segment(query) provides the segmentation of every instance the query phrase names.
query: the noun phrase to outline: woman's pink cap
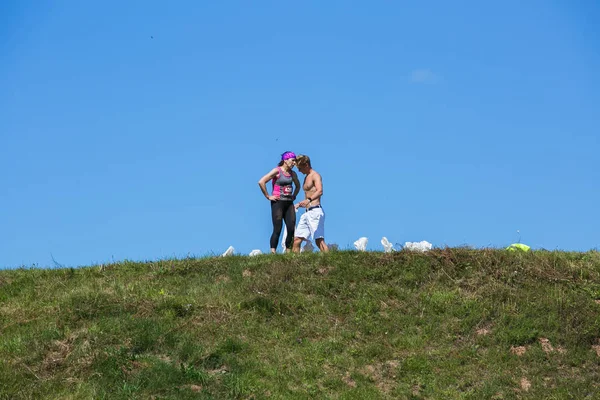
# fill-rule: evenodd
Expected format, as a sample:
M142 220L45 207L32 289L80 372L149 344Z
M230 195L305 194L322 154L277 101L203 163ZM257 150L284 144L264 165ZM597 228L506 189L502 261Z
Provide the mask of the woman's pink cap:
M289 151L282 154L282 161L283 161L290 159L295 159L296 157L295 153Z

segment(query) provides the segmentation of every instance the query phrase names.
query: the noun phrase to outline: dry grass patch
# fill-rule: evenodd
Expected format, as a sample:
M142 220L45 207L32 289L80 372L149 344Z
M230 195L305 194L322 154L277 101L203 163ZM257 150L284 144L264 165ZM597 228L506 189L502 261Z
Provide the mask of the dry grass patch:
M525 354L527 350L528 349L524 346L512 346L510 350L512 354L514 354L518 356L521 356Z
M398 360L388 360L388 361L365 366L362 370L362 374L372 380L380 391L386 394L390 393L396 387L396 371L399 365Z
M326 275L334 269L333 267L329 266L325 267L322 267L318 268L317 272L321 275Z
M483 336L488 335L492 332L487 328L479 328L481 329L477 329L476 334L479 336Z
M190 384L192 385L187 385L183 387L186 387L193 392L195 392L197 393L202 391L203 389L204 388L200 385Z
M522 377L520 381L520 386L523 391L528 392L531 387L531 383L526 377Z
M543 351L548 354L549 353L554 352L555 349L554 348L550 342L549 339L545 338L539 338L539 341L541 345Z
M62 367L65 364L72 364L64 362L74 353L75 342L81 334L87 333L87 330L83 329L72 333L66 338L63 340L54 340L51 344L41 364L41 371L51 375L55 369ZM92 364L93 358L89 353L88 355L76 363L79 367ZM87 351L92 350L89 341L85 340L80 347L81 350Z
M355 388L357 384L356 383L350 376L350 374L349 372L345 372L347 373L343 376L342 380L346 385L350 387Z

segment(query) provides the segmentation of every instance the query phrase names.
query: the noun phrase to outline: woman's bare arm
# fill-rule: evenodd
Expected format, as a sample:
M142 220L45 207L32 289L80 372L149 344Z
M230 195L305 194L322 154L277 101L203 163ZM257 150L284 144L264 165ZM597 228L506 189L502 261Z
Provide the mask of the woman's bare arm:
M270 196L268 193L266 186L267 182L277 176L278 172L278 168L275 168L261 178L258 182L258 184L264 196L269 200L274 201L278 200L279 199L275 196Z

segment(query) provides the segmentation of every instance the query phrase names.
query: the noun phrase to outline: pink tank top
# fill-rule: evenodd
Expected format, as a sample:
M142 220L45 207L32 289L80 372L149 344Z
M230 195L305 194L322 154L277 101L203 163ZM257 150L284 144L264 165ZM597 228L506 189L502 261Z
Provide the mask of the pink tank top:
M272 182L273 184L273 196L277 196L281 200L286 200L293 201L293 181L292 174L286 174L279 166L278 168L279 172L277 176L273 178Z

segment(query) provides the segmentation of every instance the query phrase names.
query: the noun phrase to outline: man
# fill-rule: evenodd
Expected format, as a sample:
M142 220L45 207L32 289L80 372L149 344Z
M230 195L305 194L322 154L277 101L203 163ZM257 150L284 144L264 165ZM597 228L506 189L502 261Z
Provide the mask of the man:
M293 252L300 252L300 248L303 240L314 240L318 248L323 252L328 252L328 247L324 238L324 229L325 215L320 200L323 194L323 188L321 175L312 168L310 158L305 155L298 155L296 158L296 166L299 171L305 175L303 186L306 198L296 205L297 208L301 207L306 208L306 211L301 217L295 232L295 238L293 244Z

